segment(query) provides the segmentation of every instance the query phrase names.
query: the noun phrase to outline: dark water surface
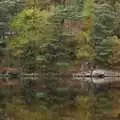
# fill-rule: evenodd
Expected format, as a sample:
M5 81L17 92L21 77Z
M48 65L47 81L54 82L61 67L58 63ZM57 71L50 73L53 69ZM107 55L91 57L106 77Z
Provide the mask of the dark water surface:
M72 80L70 84L74 85L74 90L80 91L74 96L74 100L73 98L71 104L69 100L62 105L61 103L53 104L52 106L52 110L51 108L47 108L46 113L41 115L39 107L38 103L37 106L33 105L33 112L29 111L29 109L22 100L21 93L23 86L23 81L14 79L13 80L3 79L0 80L0 116L4 116L4 118L1 117L0 120L8 120L5 117L6 114L10 120L25 120L23 119L29 120L27 119L33 120L120 120L120 79L119 77L109 78L110 77L102 79L90 78L82 78L79 80ZM22 109L23 111L21 113L18 111ZM29 112L23 112L25 111L24 110L26 111L26 108ZM7 113L3 115L2 112ZM32 114L33 118L31 119L30 119ZM40 115L43 117L38 116ZM16 109L16 110L13 109L17 108ZM58 117L57 118L57 119L54 118ZM13 117L14 119L11 118Z
M93 116L95 116L91 119L96 120L120 120L120 78L118 77L106 77L104 78L93 78L91 79L92 83L92 84L88 81L90 81L89 78L88 78L84 80L88 82L92 85L91 86L89 90L93 94L91 94L94 99L95 97L95 100L92 107L94 108L93 112Z

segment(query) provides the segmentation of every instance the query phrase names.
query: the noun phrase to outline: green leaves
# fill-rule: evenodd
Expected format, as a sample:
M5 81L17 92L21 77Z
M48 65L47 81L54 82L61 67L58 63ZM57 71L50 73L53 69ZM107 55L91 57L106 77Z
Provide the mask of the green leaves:
M84 3L84 7L82 12L82 16L87 17L91 17L92 14L94 9L94 0L85 0Z
M51 13L51 12L44 11L40 11L36 9L37 10L30 9L26 9L21 12L21 13L17 15L11 25L12 28L16 31L17 31L18 34L16 38L15 38L16 40L13 39L11 42L11 47L14 48L21 47L26 44L30 42L31 41L37 42L36 43L36 45L40 43L42 43L46 41L54 39L54 25L52 25L52 24L49 20L52 14Z
M56 7L56 18L59 20L63 19L76 20L80 20L82 18L81 13L82 12L78 10L80 9L75 6L76 5L72 6L69 6L65 7L61 5L60 5Z
M20 0L0 0L0 42L3 44L0 44L1 54L0 54L2 61L6 61L3 59L3 55L4 56L6 52L7 40L4 40L9 37L11 31L9 27L9 22L12 20L13 16L17 14L23 7L22 0L20 3Z
M98 62L104 64L102 63L108 64L108 59L110 58L111 54L111 47L110 42L107 38L113 35L114 34L115 24L116 14L114 10L111 5L106 3L107 4L97 4L95 5L95 9L93 19L93 24L94 22L93 26L92 37L95 44L96 54L97 54L96 59Z
M93 60L95 56L93 47L92 46L91 41L88 34L84 32L80 32L76 37L77 42L76 51L76 55L79 60Z
M117 66L117 68L120 64L120 59L119 61L120 55L120 50L119 52L120 46L120 40L117 36L113 36L109 38L109 39L111 43L111 56L109 60L109 64L110 64L115 67Z
M62 32L61 26L57 26L59 25L55 23L53 19L55 19L54 17L54 13L51 11L44 11L46 10L40 11L40 10L36 8L37 9L26 9L24 10L16 16L14 20L12 21L11 26L13 30L17 31L17 35L13 38L12 39L10 43L10 48L13 52L12 53L13 56L20 57L22 62L23 64L24 62L25 69L28 69L28 71L30 67L28 66L32 66L33 71L41 67L42 70L43 67L47 68L47 66L53 66L56 68L61 68L67 66L69 66L69 64L73 56L72 50L69 46L69 45L71 41L66 41L66 37L65 39L62 35L63 30ZM29 63L28 61L29 58Z
M112 36L115 34L119 35L119 31L117 30L120 22L119 21L117 15L118 17L118 8L115 9L112 5L111 7L111 2L103 1L102 2L91 0L76 0L74 1L70 1L65 4L65 6L61 5L62 4L57 4L56 8L53 7L53 5L50 5L50 1L45 1L45 5L49 5L49 10L45 9L40 9L36 5L33 10L32 6L31 9L26 8L15 17L11 24L11 28L15 31L17 32L17 36L11 40L10 44L10 48L11 48L13 52L11 53L15 56L19 56L19 58L22 54L26 54L29 56L26 51L28 51L24 49L29 49L28 45L29 46L31 46L32 51L31 49L32 56L35 52L36 54L34 60L41 63L44 61L47 63L49 61L55 63L54 58L56 61L55 65L60 66L68 65L67 62L71 61L70 53L71 55L72 52L72 57L73 57L73 55L76 60L76 56L78 60L83 59L87 59L91 60L96 59L96 61L98 61L102 63L108 62L108 60L111 56L111 44L109 39L108 41L108 37ZM76 39L74 43L77 46L67 46L68 43L72 44L68 40L66 45L63 41L62 43L61 40L65 41L68 39L72 40ZM40 5L44 6L44 2L40 1ZM71 34L77 37L73 39L70 35ZM54 52L54 51L58 51L59 55ZM75 28L78 24L79 28ZM32 44L37 47L36 48L31 45ZM32 4L30 3L34 0L31 0L29 4ZM74 21L76 25L74 27ZM116 7L116 2L114 4ZM59 41L57 42L55 44L55 41ZM72 51L71 49L74 49L73 52ZM81 33L78 35L76 34ZM35 4L38 5L38 3Z

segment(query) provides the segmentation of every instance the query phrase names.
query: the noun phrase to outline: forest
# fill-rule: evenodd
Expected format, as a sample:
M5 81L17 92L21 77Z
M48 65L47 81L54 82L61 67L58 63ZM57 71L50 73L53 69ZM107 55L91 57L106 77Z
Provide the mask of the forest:
M0 76L3 74L13 74L8 78L0 77L0 120L120 120L120 109L119 105L120 103L119 99L120 95L119 91L120 89L120 83L115 82L115 85L111 83L102 85L97 85L93 83L84 81L86 80L76 81L72 80L72 72L90 71L96 68L116 71L120 71L120 23L120 0L0 0ZM37 78L32 77L24 78L25 73L27 75L36 75Z

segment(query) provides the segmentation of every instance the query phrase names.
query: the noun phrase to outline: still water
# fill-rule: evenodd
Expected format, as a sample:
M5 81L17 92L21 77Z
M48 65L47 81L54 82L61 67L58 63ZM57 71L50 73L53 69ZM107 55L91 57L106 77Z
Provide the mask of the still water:
M23 119L30 120L120 120L120 78L118 77L107 77L102 79L94 78L82 78L79 80L64 81L64 83L71 84L69 85L72 91L76 90L79 91L70 101L68 98L67 102L66 102L62 104L58 102L58 104L56 101L56 104L52 103L52 108L48 108L44 109L44 114L40 112L41 105L37 102L37 107L35 102L30 105L27 105L22 101L21 92L23 88L23 81L21 82L20 80L16 79L9 80L3 79L1 79L0 84L0 111L6 113L3 116L7 115L7 118L0 118L0 120L7 120L8 118L11 120L25 120ZM31 107L29 108L28 106L32 106L32 109ZM0 116L2 116L3 115L1 113L0 114ZM33 118L30 117L33 116ZM64 97L66 96L61 96Z
M83 86L83 89L89 88L88 90L89 94L89 98L90 97L94 98L94 102L91 107L92 110L93 108L93 113L92 120L120 120L120 77L107 77L103 78L84 78L84 80L81 79L83 83L82 82Z

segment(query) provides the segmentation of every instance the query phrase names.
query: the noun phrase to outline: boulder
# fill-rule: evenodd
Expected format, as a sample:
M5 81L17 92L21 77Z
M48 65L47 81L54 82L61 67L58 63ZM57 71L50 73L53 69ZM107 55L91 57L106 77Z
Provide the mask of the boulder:
M105 76L105 72L107 71L103 70L97 69L99 70L95 70L92 72L92 76L95 77L103 78Z

